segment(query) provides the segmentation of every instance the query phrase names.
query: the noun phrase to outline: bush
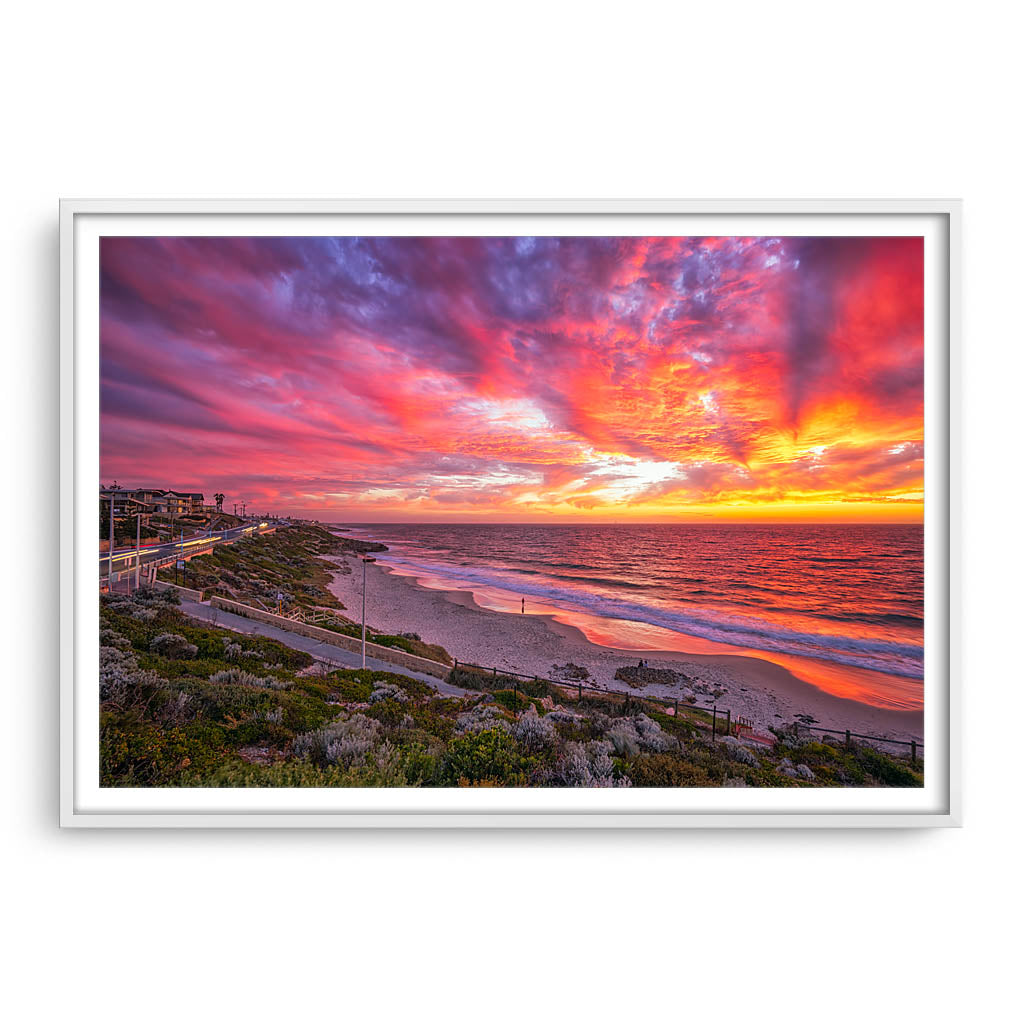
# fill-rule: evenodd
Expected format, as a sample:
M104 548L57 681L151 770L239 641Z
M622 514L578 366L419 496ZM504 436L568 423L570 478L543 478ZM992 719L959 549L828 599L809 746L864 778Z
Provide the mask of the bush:
M662 753L651 753L636 758L629 767L629 772L633 785L637 787L704 787L715 785L705 769L680 757Z
M499 690L492 693L495 702L505 708L515 713L531 707L537 709L539 704L537 700L528 696L521 692L517 693L513 690Z
M380 684L371 693L369 697L369 703L374 704L383 701L405 702L409 700L408 694L400 687L394 684Z
M616 724L606 732L606 737L612 744L617 755L623 757L632 757L639 753L639 736L629 720L625 719Z
M729 736L722 739L722 744L731 758L749 766L757 766L759 762L755 754L747 747L734 737Z
M101 702L110 699L113 694L122 690L131 680L133 675L138 672L138 663L133 653L113 647L101 646L99 653L99 677Z
M190 643L182 635L173 633L160 633L152 640L149 646L151 652L173 659L191 659L198 653L198 646Z
M357 713L349 719L336 721L323 728L299 735L294 740L293 751L297 757L309 760L322 767L329 764L349 767L362 762L376 744L380 728L379 722Z
M445 680L453 685L472 691L514 690L517 686L522 689L517 679L503 674L496 675L476 670L460 667L451 669Z
M512 735L521 746L529 753L539 753L550 749L556 745L559 737L554 723L545 718L538 715L536 710L532 705L529 709L522 713L512 728Z
M195 702L192 696L180 691L176 695L164 702L156 711L154 717L162 725L166 727L183 725L195 717Z
M110 647L100 647L100 703L123 712L132 708L143 709L165 682L154 673L140 670L133 652Z
M440 645L425 643L421 640L401 635L374 634L367 638L376 644L402 650L409 654L438 662L447 665L451 665L453 660L447 651Z
M456 733L461 734L477 733L486 730L492 730L496 729L507 732L509 728L508 721L493 704L481 704L474 707L469 711L456 715Z
M534 763L531 759L522 755L515 741L507 731L499 728L491 728L461 736L452 741L445 756L444 775L449 784L458 785L488 783L501 786L522 786L528 783L528 775Z
M616 778L614 774L614 764L610 756L613 747L611 743L606 741L593 741L587 744L571 741L566 746L550 777L552 785L576 788L604 788L630 786L629 778Z
M222 761L225 752L218 741L219 731L203 727L201 723L194 723L186 727L165 727L153 722L143 722L128 727L106 715L101 718L100 752L100 786L157 786L174 785L186 769L209 770Z
M861 747L859 751L859 758L866 768L872 775L886 786L899 787L920 787L923 783L923 777L904 764L881 752L869 747Z
M623 757L633 757L642 750L658 752L662 752L679 749L680 745L678 739L663 731L659 724L651 719L645 714L640 714L630 718L617 719L607 733L607 738L613 745L616 753Z
M407 714L403 705L394 699L386 699L373 704L367 714L386 728L411 727L414 720Z
M112 629L104 627L100 629L99 639L101 646L124 648L131 648L131 641L118 632Z
M231 685L257 687L267 689L283 690L291 687L293 683L270 676L259 676L237 667L219 671L210 676L209 682L216 685Z
M223 654L224 660L231 661L236 661L242 654L242 649L240 644L230 641L228 637L223 637L223 644L224 650ZM251 655L256 652L246 652L247 655Z

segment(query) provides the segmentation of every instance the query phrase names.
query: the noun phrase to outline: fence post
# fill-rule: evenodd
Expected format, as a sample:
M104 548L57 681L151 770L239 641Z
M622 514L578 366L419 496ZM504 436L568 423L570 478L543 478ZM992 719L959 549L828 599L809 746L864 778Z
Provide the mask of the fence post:
M712 738L714 740L716 739L717 725L717 704L713 708Z
M678 718L678 705L679 707L678 696L674 702L674 717Z
M517 679L514 679L514 697L513 710L514 712L518 710L518 683Z
M458 659L454 657L454 669L458 671Z
M911 740L911 763L916 765L917 761L917 745L916 740Z
M848 749L851 745L851 732L848 728L845 733L845 744Z
M731 726L731 709L727 709L726 713L727 717L726 728L726 733L729 737L732 735Z
M492 668L492 678L496 678L497 673L497 669L496 666Z
M582 701L582 683L581 680L578 684L578 702Z

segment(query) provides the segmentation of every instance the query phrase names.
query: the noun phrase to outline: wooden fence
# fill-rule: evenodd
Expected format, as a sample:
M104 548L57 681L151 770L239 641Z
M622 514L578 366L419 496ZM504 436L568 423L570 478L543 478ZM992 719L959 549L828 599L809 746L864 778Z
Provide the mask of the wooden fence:
M488 667L456 660L454 667L490 675L494 678L501 676L554 686L564 690L576 690L577 700L582 700L585 692L594 692L639 703L648 702L663 706L675 716L681 711L702 713L711 718L710 727L713 740L719 736L743 736L762 741L769 737L759 737L753 733L754 725L750 719L739 715L734 718L730 708L719 708L716 702L709 708L683 701L651 695L638 696L629 692L601 687L578 680L557 680L500 669L494 666ZM850 746L854 738L909 749L911 763L917 764L919 751L923 751L924 743L916 740L906 741L808 725L797 721L791 727L798 738L801 730L843 736L845 745Z

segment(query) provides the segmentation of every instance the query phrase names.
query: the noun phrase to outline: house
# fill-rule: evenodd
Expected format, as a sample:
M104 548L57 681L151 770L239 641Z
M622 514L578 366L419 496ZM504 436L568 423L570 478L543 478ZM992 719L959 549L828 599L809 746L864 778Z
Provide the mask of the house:
M145 513L151 510L147 507L139 507L145 504L139 501L134 490L123 488L108 488L100 490L101 515L110 516L111 501L115 517L134 515L140 511Z
M100 490L101 509L106 515L110 514L110 501L113 500L114 516L123 516L134 515L140 512L146 515L154 514L175 515L202 513L204 509L204 495L199 492L179 492L171 490L145 487L136 489L122 488L109 488Z
M180 492L168 490L166 494L169 511L173 514L180 514L203 513L204 495L199 492Z

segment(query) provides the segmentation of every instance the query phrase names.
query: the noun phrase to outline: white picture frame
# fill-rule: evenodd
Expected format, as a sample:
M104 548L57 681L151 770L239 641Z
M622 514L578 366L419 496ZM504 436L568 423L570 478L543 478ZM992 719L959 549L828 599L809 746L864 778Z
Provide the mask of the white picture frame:
M962 824L961 760L959 435L961 202L954 200L492 200L68 200L60 205L60 825L75 828L779 828L805 827L909 828ZM922 234L925 239L925 482L926 606L925 619L925 743L928 753L925 788L918 790L432 790L103 790L98 785L95 672L98 647L96 583L83 539L95 536L95 488L98 477L98 239L104 234L328 234L545 233L538 225L565 232L568 223L581 232L682 234L700 225L701 233L817 234Z

